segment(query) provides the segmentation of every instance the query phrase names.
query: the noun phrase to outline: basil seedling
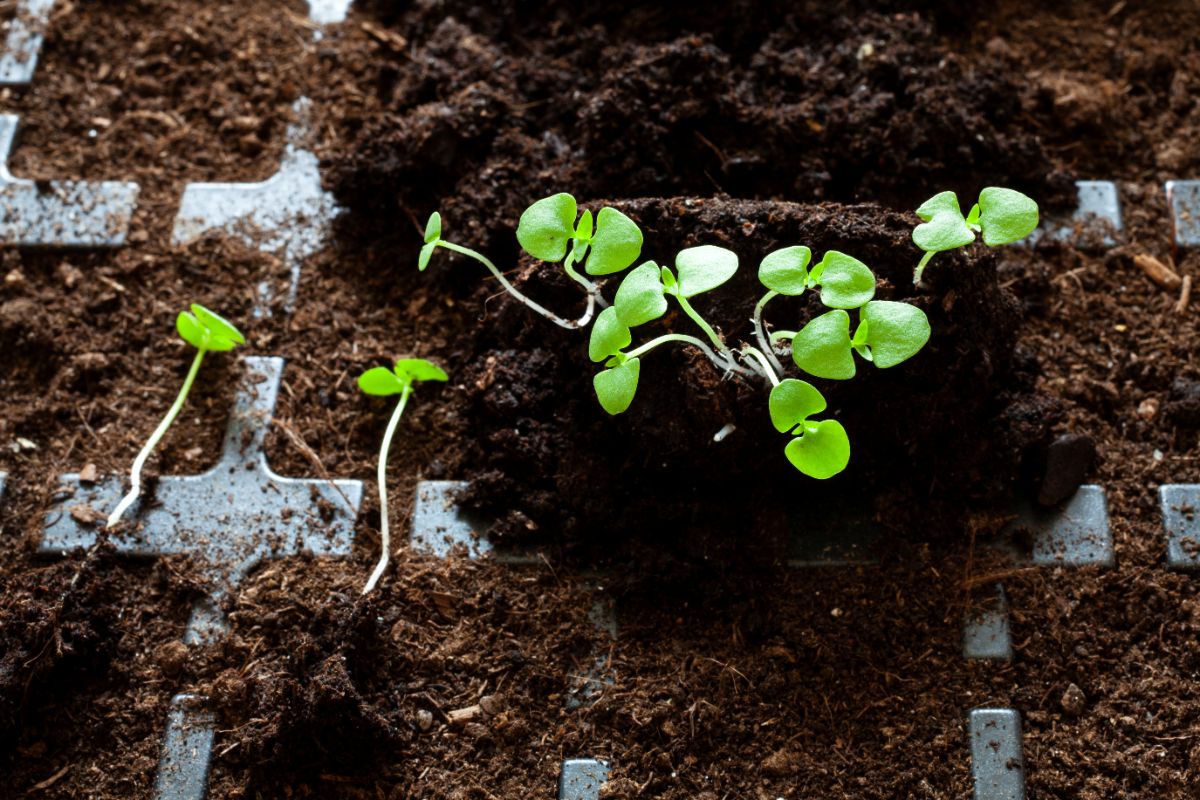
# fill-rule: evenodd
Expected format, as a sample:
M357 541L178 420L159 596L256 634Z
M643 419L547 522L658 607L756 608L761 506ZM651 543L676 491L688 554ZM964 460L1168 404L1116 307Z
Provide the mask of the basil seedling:
M237 346L245 343L245 339L235 326L217 314L197 304L190 304L190 311L180 312L176 320L176 329L179 335L197 351L180 391L165 417L151 435L134 461L130 473L131 488L108 517L106 524L107 528L113 528L141 494L141 473L146 461L179 414L185 403L205 355L210 351L219 352L232 350Z
M521 216L517 230L517 239L524 250L535 259L551 263L561 262L565 273L588 293L585 313L577 320L566 319L546 309L517 290L491 260L472 249L443 239L441 215L435 211L430 217L425 228L424 243L419 255L418 268L422 271L426 268L435 249L440 247L469 257L487 268L510 295L536 313L567 329L584 328L591 322L597 305L605 305L597 285L579 272L575 266L582 264L587 275L604 276L625 270L639 257L644 237L635 223L620 211L609 207L601 208L594 220L590 210L579 215L575 198L569 194L560 193L535 202Z
M611 306L605 300L598 285L577 271L578 264L590 276L607 276L628 269L640 256L644 237L634 222L617 210L603 207L594 218L589 210L579 214L575 198L564 193L536 201L522 215L516 233L521 247L534 258L558 264L587 291L588 305L583 317L573 321L556 316L517 291L488 259L472 250L443 240L440 215L431 215L417 266L424 270L437 247L461 253L483 264L517 300L564 328L577 329L592 324L588 344L589 360L602 365L592 384L601 407L613 416L629 409L641 380L643 359L656 348L673 343L695 348L727 377L763 381L772 388L767 406L776 429L793 437L783 450L798 471L822 480L845 470L850 458L850 440L840 422L812 418L827 408L824 396L810 383L786 377L778 346L789 342L793 364L814 377L838 380L852 379L857 373L856 357L879 368L891 368L913 357L930 340L930 323L922 309L905 303L875 299L876 277L864 263L845 253L830 250L813 266L811 248L797 245L770 252L760 263L758 278L767 291L756 304L751 321L756 342L732 348L693 304L693 300L726 284L738 272L739 256L725 248L706 244L678 251L671 268L648 259L628 272L618 286ZM969 216L961 219L953 193L943 193L918 211L927 222L937 219L932 230L920 226L913 239L929 251L921 269L933 253L971 242L979 231L988 245L1015 241L1036 227L1036 204L1017 192L986 188ZM767 331L763 316L766 306L777 296L800 296L810 290L818 292L822 304L830 310L810 320L798 330ZM665 317L672 302L696 325L701 336L672 331L634 346L634 329Z
M385 431L381 446L377 468L377 477L381 518L381 553L379 561L364 587L362 594L367 594L374 588L387 566L390 552L390 542L386 474L386 463L393 437L415 383L419 381L448 381L448 376L440 367L424 359L400 359L393 368L379 367L368 369L358 379L359 388L367 395L384 397L399 395L399 399Z
M998 246L1014 243L1023 239L1035 230L1039 221L1039 211L1037 203L1027 196L1015 190L998 187L989 187L982 190L979 199L966 216L962 214L956 194L952 191L944 191L929 199L916 210L918 217L924 221L913 230L912 241L925 252L914 273L914 285L919 284L925 268L934 255L971 244L980 233L986 246Z

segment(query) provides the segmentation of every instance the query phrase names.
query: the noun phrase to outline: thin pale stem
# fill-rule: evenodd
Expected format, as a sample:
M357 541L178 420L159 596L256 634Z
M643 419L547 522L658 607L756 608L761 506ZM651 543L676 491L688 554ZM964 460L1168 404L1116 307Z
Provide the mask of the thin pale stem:
M771 333L769 338L772 345L773 345L779 341L786 339L793 339L798 335L798 331L784 330L781 330Z
M706 320L696 311L682 294L676 294L675 296L684 312L703 330L718 351L727 355L731 352L729 348Z
M594 294L589 293L587 307L583 315L576 321L564 319L522 294L487 257L469 248L444 240L439 240L436 245L476 260L488 269L509 294L535 312L564 328L573 330L582 328L589 324L594 313L598 291Z
M749 345L742 345L742 351L756 359L761 366L764 374L770 381L773 387L779 385L780 381L779 374L783 373L781 368L777 372L768 360L767 355L757 348Z
M574 269L574 250L564 263L564 269L568 276L581 285L602 311L610 305L601 294L599 286L595 283Z
M402 390L400 399L386 429L381 446L377 470L377 479L380 502L381 526L381 552L379 561L364 587L361 594L366 595L373 589L387 567L390 551L390 539L386 476L386 467L388 455L394 434L413 388L409 383Z
M924 270L931 259L936 253L932 251L926 251L916 268L914 275L914 286L919 285L921 281Z
M754 374L753 372L715 352L707 343L697 337L689 335L673 333L660 336L645 343L626 354L629 358L640 357L648 353L661 345L673 342L677 342L693 346L700 350L715 366L726 372L732 372L742 375Z
M782 374L784 370L774 353L773 348L769 345L763 322L763 312L766 304L779 295L777 291L768 291L756 305L752 319L755 334L760 350L769 361L777 374Z
M170 427L182 409L193 384L207 349L198 349L180 392L167 414L152 434L136 458L131 469L131 489L121 500L107 519L106 527L111 528L117 524L128 509L140 497L141 487L141 471L154 449Z

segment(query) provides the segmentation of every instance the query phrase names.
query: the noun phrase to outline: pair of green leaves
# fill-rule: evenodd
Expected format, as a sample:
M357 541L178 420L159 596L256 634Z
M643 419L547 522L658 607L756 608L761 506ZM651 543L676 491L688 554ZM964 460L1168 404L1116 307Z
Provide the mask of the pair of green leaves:
M956 194L952 191L941 192L922 204L915 213L925 222L914 229L912 236L915 245L928 253L937 253L962 247L974 242L976 234L982 234L984 243L989 246L999 246L1016 242L1031 234L1039 222L1039 211L1036 202L1018 191L999 187L989 187L982 190L979 199L966 216L962 214Z
M843 471L849 462L850 444L845 429L837 420L813 420L812 416L826 410L826 400L816 388L804 381L786 378L772 389L769 399L769 411L772 422L778 431L796 436L785 448L785 455L795 468L804 474L817 479L826 479Z
M190 311L181 311L176 320L176 330L187 343L200 350L217 351L229 351L240 345L245 343L245 338L235 326L219 315L198 304L190 304Z
M906 303L890 301L869 301L859 310L860 323L852 338L850 331L850 317L846 310L836 309L811 319L792 341L793 361L804 371L817 377L836 380L848 380L856 375L856 366L852 351L881 368L888 368L903 362L917 353L929 339L931 331L928 319L922 310Z
M521 214L517 230L517 238L522 248L533 257L546 262L560 262L571 247L572 263L582 260L586 254L585 270L589 275L602 276L622 271L636 261L641 251L643 236L639 228L628 216L611 207L602 208L594 218L588 209L577 219L578 210L575 198L568 193L560 193L535 202Z
M439 367L426 359L401 359L396 362L393 368L379 367L368 369L358 379L358 385L365 394L376 396L389 396L399 394L410 388L417 381L437 381L444 382L448 380L447 374Z
M423 237L424 243L419 254L418 265L419 271L424 271L428 265L434 250L441 239L442 225L440 213L436 211L429 216Z
M668 311L667 295L685 300L716 288L728 281L738 270L738 256L727 249L711 245L703 245L682 250L676 255L674 271L649 260L628 273L617 290L613 305L600 313L593 325L589 342L589 356L593 362L607 361L606 369L596 375L593 382L597 397L606 412L615 415L627 410L635 395L640 374L640 359L621 352L632 343L632 329L661 317Z
M839 251L828 251L819 263L809 269L812 255L809 247L793 246L769 253L760 264L759 279L766 288L784 295L797 296L809 289L819 288L822 303L833 310L810 320L792 340L793 359L800 368L816 377L841 380L852 379L857 372L853 352L884 369L908 359L922 348L930 336L929 320L919 308L903 303L873 300L877 281L872 271L861 261ZM852 338L848 309L860 309L860 324Z
M675 272L665 266L660 268L655 262L649 261L632 270L621 283L614 298L613 315L622 325L632 328L657 319L665 314L668 306L666 295L688 299L721 286L735 274L738 268L738 256L730 250L712 245L703 245L681 250L675 258Z
M822 304L830 308L847 309L858 308L873 299L877 280L871 270L859 260L838 251L828 251L820 262L809 271L808 267L812 256L811 250L804 246L792 246L769 253L761 262L758 275L760 282L769 289L783 295L799 296L809 289L819 287Z

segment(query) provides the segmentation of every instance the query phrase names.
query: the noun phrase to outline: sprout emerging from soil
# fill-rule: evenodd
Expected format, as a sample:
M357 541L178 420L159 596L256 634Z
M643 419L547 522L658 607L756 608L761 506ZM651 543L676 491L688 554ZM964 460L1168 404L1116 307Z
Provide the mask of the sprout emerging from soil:
M912 357L927 343L931 333L928 319L920 308L900 302L874 300L876 277L864 263L842 252L830 251L810 270L811 250L803 246L787 247L765 256L757 276L768 291L757 303L751 320L755 341L732 348L692 304L693 299L724 285L738 272L738 255L714 244L687 248L675 255L674 269L647 260L626 274L609 306L597 285L573 269L581 262L587 275L602 276L620 272L634 263L640 254L643 236L635 223L616 209L602 208L594 220L589 210L579 216L575 199L565 193L537 201L522 215L516 235L523 249L536 259L563 264L565 271L587 291L588 307L581 319L568 322L521 295L485 256L441 239L441 215L430 216L418 265L423 271L437 246L467 255L485 265L517 300L564 328L579 329L591 323L596 306L602 308L592 324L588 347L589 359L604 366L592 381L599 404L612 416L628 410L637 392L644 357L661 346L674 343L696 348L726 376L769 385L768 411L776 429L793 437L783 451L791 464L810 477L824 480L843 471L850 460L850 443L844 427L836 421L815 419L828 405L818 389L805 381L786 377L781 357L789 348L793 363L806 373L823 379L848 380L856 375L855 355L879 368L890 368ZM820 301L831 310L807 322L801 329L767 333L762 313L769 302L780 295L798 296L809 290L819 291ZM986 190L983 206L985 241L1013 235L1025 222L1009 196L993 196ZM672 299L699 330L700 336L671 331L633 347L633 329L665 316ZM851 311L859 321L851 334Z
M1035 201L1018 191L999 187L989 187L982 190L978 201L964 218L954 191L944 191L927 200L915 211L923 222L914 229L912 237L915 244L925 252L914 273L914 285L919 284L925 268L933 256L938 253L959 248L974 242L977 234L982 234L985 245L997 246L1015 243L1032 233L1039 223L1039 210Z
M896 365L915 355L930 338L930 325L923 311L905 303L873 300L877 281L864 263L839 251L830 251L810 271L811 249L803 246L786 247L766 255L757 275L767 291L757 304L751 321L758 347L746 343L733 351L688 300L725 284L738 271L738 255L721 247L706 245L683 250L676 256L675 271L648 261L628 273L617 291L613 306L602 311L592 328L588 356L606 368L594 377L594 388L602 408L614 415L625 411L633 401L640 377L642 357L660 345L676 342L696 347L726 374L763 379L770 383L769 412L776 429L794 436L784 453L796 470L821 480L842 472L849 462L850 442L842 425L834 420L815 421L811 416L825 410L827 401L813 385L796 379L787 379L774 345L790 339L793 361L800 369L816 377L839 380L853 379L856 369L852 353L882 369ZM833 310L817 317L798 331L780 331L767 338L762 314L769 301L781 295L798 296L811 289L819 290L822 303ZM667 333L631 350L632 328L663 316L668 308L667 297L673 297L684 313L696 323L708 341L680 333ZM852 338L848 310L857 310L860 320Z
M106 524L107 528L113 528L141 494L141 472L149 456L182 410L206 353L229 351L245 343L245 339L235 326L217 314L198 304L190 304L190 311L181 311L176 320L176 329L180 336L197 351L179 394L167 414L152 434L136 458L131 469L131 488L108 517Z
M561 262L567 275L587 292L587 307L578 320L568 320L550 311L519 292L490 260L474 250L442 239L441 216L435 211L428 220L418 266L423 271L427 266L434 250L439 247L464 255L480 263L493 274L509 294L538 314L567 329L581 329L591 322L597 305L606 306L597 285L579 272L575 266L582 264L587 275L602 276L622 271L631 265L640 255L643 237L637 225L622 212L608 207L602 208L594 218L590 209L579 215L575 198L563 192L535 202L523 213L518 224L517 237L524 250L537 259L552 263Z
M416 381L448 381L448 376L440 367L424 359L403 359L396 362L394 368L378 367L367 370L358 378L358 385L365 394L375 396L401 396L387 426L381 446L377 471L378 490L380 499L381 525L381 557L361 593L366 594L373 589L386 568L389 559L390 545L386 480L386 462L394 434Z

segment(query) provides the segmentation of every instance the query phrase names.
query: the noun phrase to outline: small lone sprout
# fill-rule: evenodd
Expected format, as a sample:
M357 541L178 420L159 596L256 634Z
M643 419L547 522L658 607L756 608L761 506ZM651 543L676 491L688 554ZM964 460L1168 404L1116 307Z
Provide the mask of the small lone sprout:
M828 405L816 386L787 376L781 357L790 352L793 364L807 374L827 380L849 380L857 374L857 359L885 370L910 359L924 347L932 332L923 310L907 303L874 299L877 278L863 262L840 251L828 251L815 266L808 246L788 246L770 253L761 262L757 278L767 290L755 306L751 320L754 342L730 348L722 334L704 318L692 300L725 284L738 272L739 257L728 249L706 244L678 251L672 268L647 260L625 274L609 306L597 285L573 269L581 262L587 275L603 276L621 272L639 259L643 237L636 224L616 209L602 208L593 220L590 210L579 215L575 199L566 193L536 201L522 214L516 237L524 250L536 259L557 263L588 292L588 307L581 319L567 322L518 293L489 260L475 252L442 239L441 216L435 212L429 219L418 265L423 271L437 246L462 253L484 264L516 299L563 327L577 329L592 323L588 345L589 359L603 366L592 381L599 404L612 416L629 409L641 379L643 358L662 345L679 344L697 349L726 376L769 385L768 412L776 429L793 437L783 450L790 463L803 474L822 480L844 471L850 458L849 437L839 421L815 419ZM917 279L933 253L970 243L979 231L988 245L1017 241L1037 225L1037 206L1029 198L1007 189L988 188L968 218L961 217L953 192L940 194L917 211L927 223L914 231L914 240L928 252L917 271ZM797 296L816 290L827 311L809 320L798 330L776 330L768 335L763 316L766 306L778 296ZM672 300L695 325L701 336L671 331L634 347L634 329L665 316ZM933 230L926 227L937 216Z
M189 371L174 403L137 456L131 468L131 488L108 517L105 527L112 528L117 524L128 509L141 495L141 473L146 461L179 414L193 385L204 357L208 351L218 352L229 351L246 342L235 326L217 314L198 304L190 304L190 311L180 312L176 320L176 330L183 339L197 350Z
M387 566L390 548L386 479L386 462L394 434L416 381L448 381L448 376L441 368L424 359L402 359L397 361L392 369L381 367L371 368L359 376L358 385L365 394L373 396L387 396L400 395L399 400L386 429L381 446L377 471L377 476L381 513L381 553L379 561L361 592L366 595L374 588Z
M974 242L977 234L982 234L985 245L997 246L1015 243L1032 233L1039 223L1039 211L1037 203L1027 196L1015 190L998 187L988 187L981 191L978 201L964 218L954 191L945 191L935 195L920 206L915 212L924 222L913 230L912 241L925 252L914 273L914 285L919 284L925 268L935 254L965 246Z

